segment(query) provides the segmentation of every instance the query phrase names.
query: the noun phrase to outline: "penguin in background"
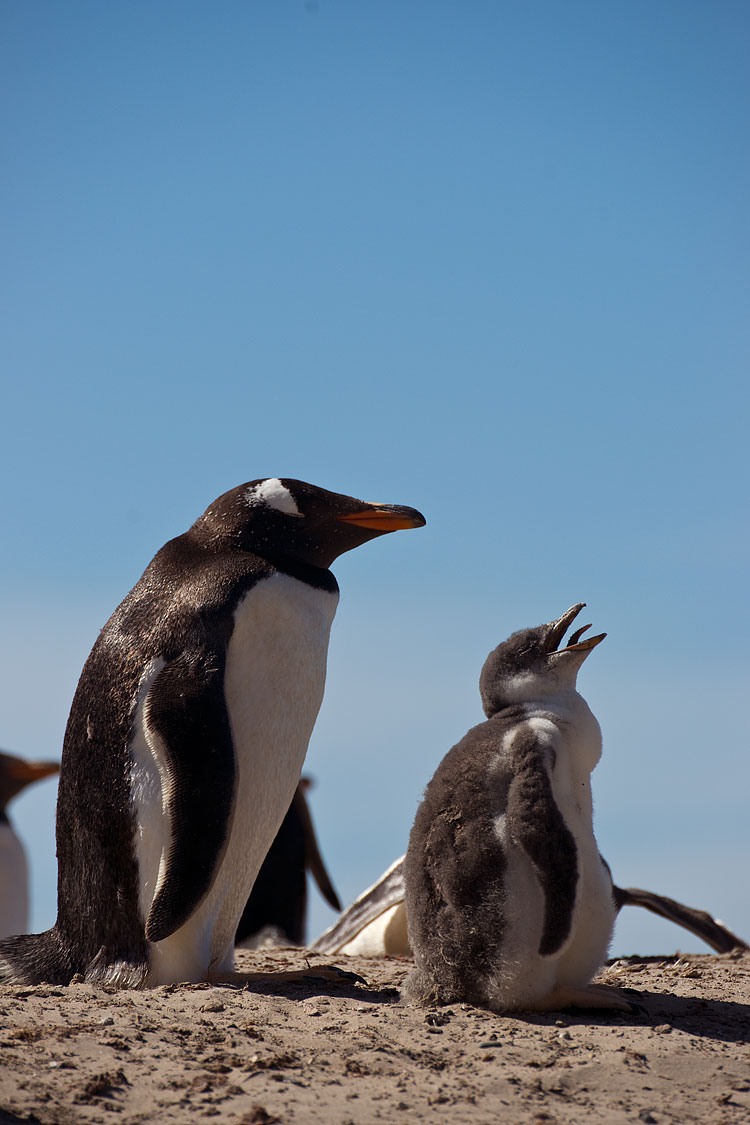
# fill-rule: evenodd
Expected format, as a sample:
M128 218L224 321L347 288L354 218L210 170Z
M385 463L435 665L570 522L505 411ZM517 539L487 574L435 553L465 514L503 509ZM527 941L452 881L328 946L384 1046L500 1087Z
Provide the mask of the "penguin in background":
M606 958L616 915L612 879L594 838L590 775L600 758L602 746L599 724L575 685L581 664L607 634L581 639L589 626L578 628L560 648L566 632L583 607L581 602L549 624L516 633L490 653L480 675L480 691L487 720L473 729L446 755L426 789L411 832L405 862L406 916L415 965L404 984L404 999L422 1005L465 1001L496 1010L554 1010L569 1007L631 1009L619 991L590 983Z
M0 942L0 981L24 983L67 983L78 973L87 981L129 987L233 979L235 931L255 878L292 800L323 694L329 633L338 600L338 586L329 566L339 555L389 531L424 526L424 516L409 507L367 503L296 480L271 478L249 481L218 497L189 530L164 545L102 630L85 665L73 701L64 741L57 809L58 913L55 925L43 934L15 936Z
M297 787L292 803L264 860L240 919L235 938L235 945L253 949L267 935L280 944L299 946L305 945L307 908L307 870L311 873L323 897L334 910L341 911L341 904L321 856L306 794L312 783L309 778L303 777Z
M24 848L9 819L7 805L30 784L56 774L60 769L59 761L29 761L4 752L0 752L0 938L27 931L29 923L29 901L28 866Z
M392 956L397 957L412 957L407 930L404 877L404 856L401 856L383 873L377 881L358 896L342 913L310 946L311 951L318 952L370 957Z

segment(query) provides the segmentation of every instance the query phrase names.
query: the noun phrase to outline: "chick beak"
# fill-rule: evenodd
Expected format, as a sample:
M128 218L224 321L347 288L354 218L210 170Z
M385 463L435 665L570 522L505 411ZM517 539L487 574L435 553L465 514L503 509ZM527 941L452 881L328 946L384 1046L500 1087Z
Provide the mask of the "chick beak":
M575 651L586 652L591 650L606 637L605 633L582 639L583 633L590 628L590 624L579 627L570 637L566 645L561 648L559 646L569 625L573 622L580 611L585 607L585 603L578 603L565 612L559 619L551 624L547 638L547 649L548 653Z

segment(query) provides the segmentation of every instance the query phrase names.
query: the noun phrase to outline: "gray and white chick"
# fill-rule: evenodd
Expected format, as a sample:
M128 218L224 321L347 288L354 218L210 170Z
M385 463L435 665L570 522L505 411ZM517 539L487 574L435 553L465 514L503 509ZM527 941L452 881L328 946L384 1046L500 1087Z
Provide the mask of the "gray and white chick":
M446 755L426 789L411 832L405 863L406 911L415 967L404 983L403 998L416 1004L467 1002L497 1010L557 1010L567 1006L630 1009L621 993L590 983L606 957L616 915L611 876L599 853L594 835L590 774L602 756L600 725L575 686L581 663L606 634L581 639L589 625L578 628L560 648L564 635L585 604L581 602L550 623L515 633L488 656L479 679L486 721L470 730Z

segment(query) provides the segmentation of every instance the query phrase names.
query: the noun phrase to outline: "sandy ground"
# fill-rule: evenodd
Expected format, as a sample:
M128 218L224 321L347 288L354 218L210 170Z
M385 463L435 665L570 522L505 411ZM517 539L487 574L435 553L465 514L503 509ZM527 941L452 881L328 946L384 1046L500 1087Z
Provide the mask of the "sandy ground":
M626 989L636 1008L633 1015L582 1013L502 1016L462 1004L425 1012L400 1005L397 992L408 962L394 959L341 958L346 967L365 976L368 985L315 980L313 958L308 981L247 988L178 985L144 992L117 992L80 984L63 987L6 987L0 990L0 1125L8 1123L195 1122L211 1119L245 1125L278 1122L342 1124L352 1122L550 1123L745 1123L750 1121L750 954L617 960L601 977ZM248 971L306 968L302 951L240 953L237 966Z

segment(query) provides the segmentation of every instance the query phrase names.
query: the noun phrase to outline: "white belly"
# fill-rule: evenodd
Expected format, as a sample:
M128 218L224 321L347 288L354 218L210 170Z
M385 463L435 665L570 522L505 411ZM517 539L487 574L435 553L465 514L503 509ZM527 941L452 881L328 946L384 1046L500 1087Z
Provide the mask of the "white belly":
M586 740L579 735L575 742L577 754L571 754L569 744L559 756L559 763L551 778L554 795L567 826L575 838L578 858L579 877L571 938L559 957L555 984L577 986L588 983L604 962L612 936L616 914L612 893L611 879L600 858L593 828L593 813L589 761L597 761L600 752L588 754L588 761L580 751Z
M339 595L313 588L279 572L254 586L237 607L227 654L224 686L235 751L236 781L235 798L227 844L210 889L191 918L170 937L151 945L148 985L204 979L208 971L227 972L233 967L235 928L261 865L293 797L311 735L323 697L329 635ZM142 888L156 885L156 851L162 861L170 842L169 826L163 815L160 819L158 848L151 841L148 861L141 869L143 911L146 918L153 892ZM148 767L151 784L158 783L158 768ZM140 846L145 860L145 838Z
M554 750L555 765L549 775L555 802L575 840L578 860L578 879L570 934L563 947L550 957L538 954L544 923L544 894L532 861L508 835L505 815L497 818L495 827L506 848L506 929L503 940L503 964L490 988L489 999L501 1008L534 1005L554 989L566 985L580 988L589 982L605 960L616 917L609 876L600 859L594 835L590 774L602 751L598 724L582 700L584 711L572 716L578 722L561 722L552 714L530 714L528 721L537 736Z
M21 841L8 823L2 822L0 826L0 938L26 933L28 929L28 913L29 909L27 861Z

